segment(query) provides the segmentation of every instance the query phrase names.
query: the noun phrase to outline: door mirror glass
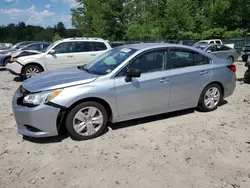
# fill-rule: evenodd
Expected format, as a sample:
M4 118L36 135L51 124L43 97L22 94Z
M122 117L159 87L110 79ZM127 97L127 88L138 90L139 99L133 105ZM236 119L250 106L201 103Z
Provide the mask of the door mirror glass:
M140 77L141 75L141 71L139 69L133 68L131 68L126 71L126 76L125 81L127 82L131 82L133 77Z
M53 55L57 52L53 49L51 49L49 52L49 54Z

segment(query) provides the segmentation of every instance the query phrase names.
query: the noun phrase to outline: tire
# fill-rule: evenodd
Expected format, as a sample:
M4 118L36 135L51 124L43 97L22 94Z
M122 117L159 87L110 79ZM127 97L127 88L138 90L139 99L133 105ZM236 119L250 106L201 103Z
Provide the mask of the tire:
M25 80L34 76L42 72L43 71L42 68L36 65L29 65L25 67L22 72L23 79Z
M9 63L11 58L10 57L6 59L5 58L3 66L5 66Z
M202 91L199 101L198 105L198 109L199 109L204 112L208 112L216 110L221 101L223 97L222 89L219 85L215 84L211 84L209 85ZM207 95L213 88L217 88L216 89L218 92L217 98L213 97L215 105L213 106L211 102L209 103L212 105L206 105L206 100L209 101L209 97L208 99Z
M244 75L244 83L250 84L250 71L248 70L247 70Z
M246 55L242 55L242 61L245 62L248 60L248 56Z
M94 138L100 136L106 128L108 120L108 115L106 110L104 106L99 103L91 101L87 101L89 102L84 102L74 107L68 114L66 118L66 128L69 134L73 140L85 140ZM93 119L95 118L96 122L101 121L101 115L102 117L102 122L99 126L95 124ZM96 113L94 114L94 110L92 110L93 113L90 113L90 108L92 109L96 109ZM84 123L84 126L79 124Z
M234 57L233 56L229 56L228 59L229 62L233 64L234 62Z

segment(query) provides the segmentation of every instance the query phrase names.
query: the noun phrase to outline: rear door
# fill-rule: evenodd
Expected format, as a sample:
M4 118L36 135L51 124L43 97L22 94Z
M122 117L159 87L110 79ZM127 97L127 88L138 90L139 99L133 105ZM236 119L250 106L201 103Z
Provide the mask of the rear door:
M74 55L76 63L76 65L82 65L86 64L92 60L96 55L94 48L91 42L87 41L76 41L75 44L74 51Z
M55 50L55 54L51 54L47 53L46 58L46 63L48 70L52 70L53 69L70 67L74 66L75 60L73 52L73 42L63 42L61 43L60 43L53 48Z
M171 68L171 84L170 107L173 108L188 108L196 106L201 93L205 86L209 83L212 76L211 65L210 66L211 61L209 58L198 53L198 52L183 48L173 48L169 50L169 59L168 61Z
M94 54L96 55L92 55L95 57L100 55L104 53L108 50L108 48L104 42L102 42L92 41L92 44L94 48L95 53Z

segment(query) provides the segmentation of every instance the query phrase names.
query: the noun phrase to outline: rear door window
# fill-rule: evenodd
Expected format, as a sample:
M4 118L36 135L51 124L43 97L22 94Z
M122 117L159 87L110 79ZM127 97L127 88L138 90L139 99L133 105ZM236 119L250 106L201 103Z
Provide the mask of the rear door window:
M191 51L184 49L170 49L169 54L169 63L172 69L181 68L185 67L203 65L208 64L210 63L210 59L207 57L197 52Z
M78 41L80 42L75 42L75 46L74 51L75 53L84 52L89 52L94 51L93 47L91 43L92 42L84 42Z
M94 48L95 51L100 51L108 49L107 48L107 46L102 42L92 42L92 44Z

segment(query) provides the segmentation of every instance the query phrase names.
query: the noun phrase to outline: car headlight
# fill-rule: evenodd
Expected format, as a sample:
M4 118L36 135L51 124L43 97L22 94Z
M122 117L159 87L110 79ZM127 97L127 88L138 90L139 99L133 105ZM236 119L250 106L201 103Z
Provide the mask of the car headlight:
M26 95L23 100L23 104L29 106L38 106L38 105L46 103L52 100L58 96L62 91L63 90L55 90L53 91L48 91L39 93L31 94Z

